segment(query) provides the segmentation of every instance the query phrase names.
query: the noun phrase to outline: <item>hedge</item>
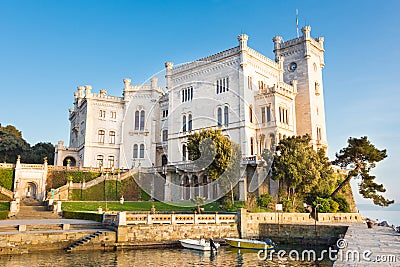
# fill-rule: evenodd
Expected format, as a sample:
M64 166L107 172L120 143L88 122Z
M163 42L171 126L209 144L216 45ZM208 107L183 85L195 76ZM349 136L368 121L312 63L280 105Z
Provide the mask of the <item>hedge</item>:
M70 200L91 201L103 201L106 199L110 201L117 201L123 196L126 201L132 201L145 200L141 198L141 190L135 181L134 177L131 177L121 181L111 180L106 180L106 189L104 189L105 182L103 181L96 185L86 189L75 189L71 190L69 198Z
M93 213L81 212L67 211L63 211L63 217L67 219L76 219L91 220L99 222L102 222L103 216L102 214Z
M47 178L47 183L46 190L48 191L52 188L58 188L66 184L70 176L71 178L72 176L72 180L74 183L78 183L83 181L88 182L100 176L100 172L92 172L74 171L70 171L65 170L61 171L49 171Z
M9 169L0 169L0 186L1 186L7 189L12 191L13 181L14 172L12 168L7 168Z
M8 215L9 211L3 210L5 211L0 211L0 220L3 220L8 219Z

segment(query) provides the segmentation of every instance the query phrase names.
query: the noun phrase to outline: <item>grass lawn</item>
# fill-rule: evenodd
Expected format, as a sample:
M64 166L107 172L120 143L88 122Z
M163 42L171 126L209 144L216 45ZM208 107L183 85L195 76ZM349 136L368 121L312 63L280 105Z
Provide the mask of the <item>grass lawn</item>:
M8 211L10 207L10 203L8 202L0 202L0 211L6 210L7 211Z
M194 211L197 207L187 207L192 204L188 202L186 203L178 202L180 203L147 202L125 202L122 205L118 202L108 202L107 205L110 211L150 211L152 204L154 204L156 211L178 212L181 211L190 212ZM62 202L62 209L66 211L96 211L100 204L104 211L106 206L106 202L102 201L95 201L91 202ZM219 206L221 205L217 202L213 202L215 203L210 203L203 206L205 211L223 211Z

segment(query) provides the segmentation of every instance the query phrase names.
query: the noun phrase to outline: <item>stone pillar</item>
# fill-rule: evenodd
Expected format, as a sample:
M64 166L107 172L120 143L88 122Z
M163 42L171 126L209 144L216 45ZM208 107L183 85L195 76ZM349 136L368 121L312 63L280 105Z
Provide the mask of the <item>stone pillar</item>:
M241 177L238 184L239 186L239 200L242 201L246 201L247 199L247 186L246 177L242 177L242 179Z
M246 238L247 236L247 210L244 208L239 208L237 214L237 222L239 234L240 238Z
M128 241L128 230L126 226L118 226L117 231L117 243L129 242Z
M56 210L58 214L61 214L62 212L62 203L63 202L59 201L57 203L57 210Z
M117 225L120 226L125 226L127 225L126 218L126 212L118 212L117 215Z
M172 77L173 62L167 62L165 63L166 73L165 77L166 79L166 86L167 90L171 90L173 86L172 79L171 75Z
M164 186L164 201L172 201L171 198L171 173L167 172L166 174L166 178Z
M238 37L239 45L240 51L241 49L240 58L240 65L241 67L245 67L247 64L247 55L248 45L247 47L248 36L245 34L240 34Z
M86 98L88 98L92 96L91 89L92 91L92 86L88 85L85 86L86 92Z
M152 78L151 79L151 88L154 90L156 90L158 81L158 78L154 77Z

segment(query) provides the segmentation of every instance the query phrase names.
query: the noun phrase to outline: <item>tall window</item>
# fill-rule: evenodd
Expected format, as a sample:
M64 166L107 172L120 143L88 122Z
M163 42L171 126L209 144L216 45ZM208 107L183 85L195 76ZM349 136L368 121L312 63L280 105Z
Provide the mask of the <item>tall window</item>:
M227 125L229 124L229 110L228 106L225 106L224 109L224 124Z
M98 167L102 167L103 166L104 156L102 155L98 155L97 158L97 165Z
M220 106L217 111L217 116L218 126L221 126L222 124L222 109Z
M104 143L105 135L105 131L103 130L99 130L98 133L98 142L100 143Z
M116 119L116 112L115 111L111 111L111 119Z
M181 90L181 92L182 102L186 102L192 100L193 98L193 87L191 86L186 88L185 88Z
M108 159L108 167L110 168L114 167L114 156L109 156Z
M191 131L192 129L192 114L189 114L188 117L188 130Z
M319 127L317 127L317 139L319 142L322 138L322 135L321 128Z
M140 113L140 130L142 131L144 130L145 120L145 112L143 109Z
M265 107L261 107L261 122L264 123L265 123Z
M288 124L288 110L287 108L279 107L279 112L280 122L286 124Z
M185 144L183 144L182 149L182 160L185 161L186 161L187 152L187 148Z
M162 141L167 141L168 139L168 130L163 130L162 135Z
M250 154L253 155L254 155L254 139L252 136L250 139Z
M105 118L106 116L106 111L104 110L100 110L99 113L99 117L101 118Z
M216 83L216 94L219 94L224 92L228 92L229 90L229 77L225 77L225 78L218 79Z
M140 147L139 156L140 158L144 158L144 144L141 144Z
M252 124L253 122L253 109L251 105L249 107L249 120Z
M138 145L136 144L134 144L133 149L133 158L138 158Z
M271 106L267 106L265 107L261 107L261 119L262 123L269 122L271 121Z
M253 86L252 85L252 77L250 76L248 76L248 89L252 90Z
M186 132L187 128L186 127L186 115L183 115L183 122L182 126L183 132Z
M111 131L109 132L110 140L110 144L115 144L115 131Z
M135 125L134 129L137 130L139 130L139 121L140 113L141 112L137 111L135 113Z

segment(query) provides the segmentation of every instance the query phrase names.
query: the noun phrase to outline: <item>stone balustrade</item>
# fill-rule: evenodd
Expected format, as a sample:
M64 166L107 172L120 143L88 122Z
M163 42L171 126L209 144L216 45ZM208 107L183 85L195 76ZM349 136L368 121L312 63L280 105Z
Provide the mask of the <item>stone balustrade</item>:
M147 225L152 224L234 224L236 221L236 214L217 214L219 213L211 214L150 214L137 214L128 213L126 216L126 225L134 225L143 224ZM117 225L120 221L119 216L124 212L121 212L117 214L109 214L105 213L103 216L103 224L110 225Z

